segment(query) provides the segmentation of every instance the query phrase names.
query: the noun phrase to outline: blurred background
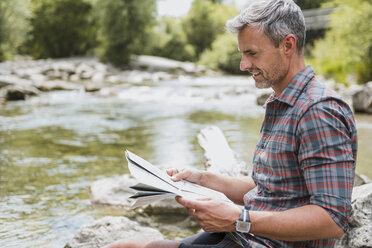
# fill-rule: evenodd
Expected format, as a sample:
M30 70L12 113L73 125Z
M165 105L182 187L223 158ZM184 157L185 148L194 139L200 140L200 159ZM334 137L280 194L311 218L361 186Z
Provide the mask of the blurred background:
M251 76L239 70L240 56L235 35L227 33L224 28L225 21L238 14L247 2L242 0L0 0L0 247L63 247L74 235L81 226L107 215L126 215L124 210L98 207L91 204L88 189L92 182L107 177L128 173L123 151L128 148L156 165L203 168L203 154L196 137L200 130L211 124L221 128L231 146L247 164L251 163L264 112L257 98L268 91L255 89ZM364 94L372 91L367 83L372 80L372 2L368 0L297 0L305 15L307 28L306 62L312 65L319 76L328 84L353 101L359 133L359 148L357 171L372 178L370 155L372 144L372 98L357 98L353 96L357 89ZM188 230L159 229L167 238L180 238L197 231L195 227ZM156 223L169 223L169 217L152 217ZM27 96L19 95L21 85L26 88ZM355 105L358 101L364 108Z
M0 60L15 59L18 55L29 56L34 59L49 58L61 58L94 54L104 61L110 62L117 66L128 65L131 54L143 54L160 56L183 61L191 61L206 65L214 69L218 68L230 73L239 73L238 66L240 57L236 50L236 41L234 36L225 32L224 27L225 21L235 15L244 8L245 0L217 0L213 1L191 0L152 0L136 1L60 0L56 1L40 0L0 0ZM338 83L365 83L372 79L371 64L371 2L366 0L349 1L345 0L296 0L297 4L304 10L322 8L326 11L311 12L307 11L308 37L307 42L306 57L320 74L335 78Z

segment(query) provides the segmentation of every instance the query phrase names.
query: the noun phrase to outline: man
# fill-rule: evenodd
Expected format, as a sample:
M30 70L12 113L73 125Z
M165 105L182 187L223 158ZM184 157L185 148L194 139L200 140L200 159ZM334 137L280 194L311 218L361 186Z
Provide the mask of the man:
M253 0L247 9L226 24L228 29L238 33L238 47L242 57L239 69L251 72L258 88L272 88L275 93L266 101L266 111L261 130L261 136L255 151L252 175L246 178L237 179L195 170L167 170L168 174L175 180L187 180L222 192L237 205L226 203L211 199L191 200L177 197L177 201L188 209L189 213L195 217L205 232L179 242L171 241L119 241L109 247L179 247L183 248L212 247L333 247L337 238L341 237L348 226L347 222L351 208L351 196L356 161L357 143L356 127L352 112L348 106L333 92L318 81L311 66L305 66L303 55L305 32L304 17L299 7L291 0ZM244 204L244 208L237 207Z

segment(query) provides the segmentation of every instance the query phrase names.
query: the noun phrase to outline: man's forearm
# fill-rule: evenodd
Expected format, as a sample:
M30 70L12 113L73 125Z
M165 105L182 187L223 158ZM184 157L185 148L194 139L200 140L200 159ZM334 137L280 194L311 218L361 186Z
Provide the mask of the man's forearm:
M343 234L343 230L337 225L326 211L322 207L315 205L308 205L280 212L250 211L250 217L252 225L251 228L251 233L272 239L291 241L298 241L319 239L328 238L340 238Z
M236 204L243 205L243 198L245 194L251 190L256 187L256 186L253 180L250 176L248 177L236 178L214 174L209 172L203 172L200 182L201 185L218 191L223 193L231 200Z

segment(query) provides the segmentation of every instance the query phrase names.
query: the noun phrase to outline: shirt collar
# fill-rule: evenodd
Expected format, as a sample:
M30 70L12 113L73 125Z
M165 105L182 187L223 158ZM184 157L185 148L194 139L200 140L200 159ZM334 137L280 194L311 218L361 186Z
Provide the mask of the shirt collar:
M291 106L293 106L304 88L308 83L315 75L315 73L313 69L310 65L308 65L293 78L290 84L286 87L282 93L278 96L275 95L275 92L270 96L267 102L267 103L276 100L283 102Z

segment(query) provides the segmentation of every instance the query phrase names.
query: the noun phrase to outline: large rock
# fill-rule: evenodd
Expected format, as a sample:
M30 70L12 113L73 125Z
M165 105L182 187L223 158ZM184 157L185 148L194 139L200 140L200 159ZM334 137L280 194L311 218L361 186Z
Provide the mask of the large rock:
M358 187L354 187L352 197L352 213L349 222L350 230L348 230L340 240L336 243L336 247L339 248L343 247L346 248L359 248L372 247L372 182Z
M96 181L92 183L89 189L92 204L115 206L118 206L126 208L130 208L131 203L128 199L135 191L129 188L129 187L136 184L136 180L129 175L124 175L120 176L116 176L108 178L104 178Z
M372 114L372 81L364 85L358 90L356 91L352 97L353 105L355 111L358 112L365 112L371 114Z
M45 91L64 90L78 90L83 88L83 87L73 83L68 82L61 80L55 80L51 81L39 81L34 83L34 86L40 90L41 91Z
M366 176L362 174L360 174L356 172L355 174L354 181L354 187L359 186L366 184L372 183L372 180L370 179Z
M240 159L236 153L231 149L222 131L218 127L214 126L210 126L201 130L198 136L198 141L200 145L204 150L205 166L207 170L216 173L226 175L235 176L244 175L248 175L248 167L246 163Z
M4 75L0 75L0 88L10 85L14 84L13 82L9 82L9 78L13 78L12 76Z
M14 85L7 85L9 86L2 87L0 90L0 99L4 99L6 101L11 101L24 100L28 97L31 96L35 96L39 94L39 90L32 86Z
M126 174L121 176L116 176L108 178L104 178L96 181L91 184L90 188L90 192L91 202L94 204L100 205L122 207L129 210L133 200L128 198L136 192L128 187L135 185L137 181L129 175ZM181 205L176 202L174 198L170 198L159 201L153 203L140 209L146 213L157 214L182 214L186 215L187 211Z
M20 85L25 87L28 86L32 86L32 81L17 77L18 76L10 75L0 75L0 88L7 86L14 85Z
M202 66L197 66L193 63L189 62L183 62L161 57L149 56L142 55L132 59L130 66L135 69L145 70L150 71L161 71L170 73L183 74L194 74L198 75L204 73L206 70L206 68Z
M158 231L152 228L144 227L140 226L137 222L132 221L127 218L123 217L115 217L107 216L92 223L81 227L78 232L73 238L73 239L66 244L65 248L100 248L115 241L122 239L142 238L157 239L163 239L163 235Z
M0 88L10 85L32 85L38 88L42 91L47 91L64 89L65 90L76 90L77 86L68 82L83 83L89 81L95 83L134 83L157 82L163 80L168 80L176 78L181 75L200 75L206 73L206 68L190 62L184 62L153 56L136 56L129 67L124 70L99 62L97 58L93 57L80 57L59 59L37 60L13 61L7 61L0 64ZM89 91L98 91L99 89L88 90Z
M272 90L264 90L266 91L261 90L259 91L260 93L257 97L256 101L257 105L262 106L266 103L267 99L272 95Z

